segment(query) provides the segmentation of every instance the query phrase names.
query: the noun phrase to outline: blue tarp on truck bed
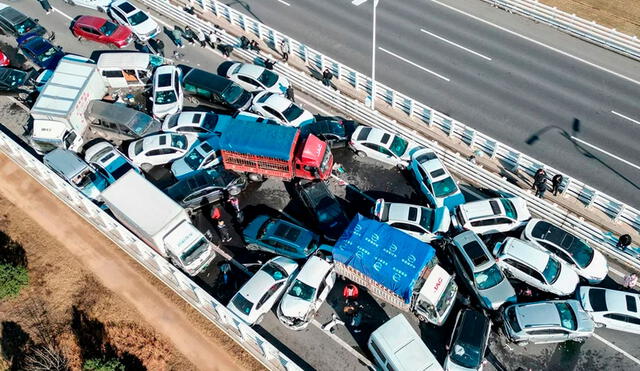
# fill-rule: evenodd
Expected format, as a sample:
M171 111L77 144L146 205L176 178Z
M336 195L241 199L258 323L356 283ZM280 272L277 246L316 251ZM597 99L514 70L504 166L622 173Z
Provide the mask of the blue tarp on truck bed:
M297 128L254 122L242 122L228 125L221 134L220 146L221 150L256 155L273 158L285 161L289 161L292 154L292 145L297 133Z
M406 303L410 303L414 286L419 278L423 268L435 256L435 249L430 245L422 242L386 224L357 215L334 246L333 251L334 260L359 271L398 295L404 299Z

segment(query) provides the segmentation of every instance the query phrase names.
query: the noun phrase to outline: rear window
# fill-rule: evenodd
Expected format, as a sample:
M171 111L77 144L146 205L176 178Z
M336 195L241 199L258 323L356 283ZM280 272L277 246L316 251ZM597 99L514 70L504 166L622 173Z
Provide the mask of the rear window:
M371 132L372 128L368 127L365 127L367 128L362 129L359 134L357 138L358 141L362 141L367 139L370 132Z
M490 202L489 200L490 206L494 215L498 215L501 214L501 210L497 201L493 200L491 200Z
M391 138L390 134L386 133L384 134L383 135L381 139L381 143L385 144L389 142L390 136Z
M592 307L595 312L607 311L608 310L605 297L605 289L593 289L593 288L589 290L589 301Z
M134 6L127 2L125 2L117 6L126 13L128 14L136 9Z
M518 322L516 314L516 307L512 307L506 310L506 312L507 320L509 324L514 331L516 333L521 331L521 328Z
M257 103L264 103L267 99L273 95L273 93L268 93L264 94L260 99L258 99Z
M171 85L171 74L160 74L158 78L158 87L170 87Z
M473 241L463 246L464 249L469 257L472 261L475 266L478 266L485 263L489 261L488 257L484 252L481 245L477 241Z
M232 300L233 305L246 315L250 314L253 306L253 303L252 303L243 296L241 294L237 294Z
M500 200L505 210L505 213L507 217L514 219L518 216L512 202L506 199L502 199Z
M213 149L213 147L209 144L205 142L201 144L200 148L206 153L208 153L212 151Z
M438 169L431 172L430 173L430 174L432 178L436 178L445 174L445 171L442 169Z
M409 208L408 219L412 221L416 221L417 219L418 208L414 207L411 207Z
M426 162L437 158L435 153L431 152L427 152L427 153L422 154L417 157L416 156L416 161L420 163Z
M633 312L637 312L637 305L636 298L633 296L629 295L625 295L627 310Z

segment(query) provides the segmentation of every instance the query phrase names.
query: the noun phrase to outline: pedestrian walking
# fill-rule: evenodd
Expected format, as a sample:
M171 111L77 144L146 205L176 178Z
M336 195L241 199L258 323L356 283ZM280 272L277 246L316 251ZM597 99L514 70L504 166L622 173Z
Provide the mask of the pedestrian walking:
M290 50L289 43L283 39L280 43L280 48L282 56L284 62L287 62L289 57Z
M182 38L183 34L180 28L176 25L172 31L172 38L177 47L182 48L184 48L183 41L182 43Z
M257 41L253 40L251 40L249 44L249 49L255 51L259 53L261 50Z
M234 196L230 196L228 199L229 204L231 205L235 212L237 222L242 224L243 220L243 213L240 207L238 197Z
M224 220L220 219L219 221L218 219L217 227L221 237L221 240L223 243L230 242L232 239L229 229L229 227L225 224Z
M150 39L150 43L153 40L153 44L154 43L153 47L160 56L164 57L164 51L165 45L163 41L161 39Z
M558 193L563 180L563 176L560 174L556 174L552 179L552 191L554 196L557 196L557 192Z
M290 86L286 89L285 94L286 98L293 102L295 102L294 91L294 89Z
M219 47L223 55L228 59L230 56L233 50L233 47L234 46L226 44L228 45L220 45Z
M229 280L229 274L231 270L231 266L228 262L224 262L224 263L220 265L219 269L223 276L223 282L226 286L228 284Z
M38 1L44 10L45 10L46 14L50 14L52 10L52 8L48 0L38 0Z
M345 323L339 319L337 315L334 312L332 315L332 320L323 325L322 326L322 330L323 330L327 332L332 333L334 332L334 328L338 325L345 325Z
M188 26L186 26L183 33L183 37L188 41L190 45L195 45L195 34L193 30Z
M547 182L546 176L545 178L541 178L539 182L536 185L536 192L535 196L541 198L543 198L544 194L546 190L546 180Z
M322 83L326 86L331 86L331 81L333 77L333 75L331 71L327 68L323 71L322 76Z
M356 300L359 296L359 292L358 287L354 284L349 283L345 286L343 290L343 298L345 299L345 303L347 303L352 300Z
M616 247L620 248L623 252L630 246L632 242L632 237L628 234L622 234L618 239L618 243L617 241Z
M534 181L532 185L531 189L535 189L536 188L538 183L544 178L546 181L546 172L543 168L539 168L534 175Z
M250 41L246 36L242 35L240 38L240 48L244 50L247 50L249 47Z
M623 282L624 287L630 289L635 287L638 281L638 278L636 274L634 273L633 273L626 275L624 278L624 284Z
M266 69L271 70L273 70L274 66L276 62L271 60L267 58L268 59L265 59L263 63Z
M194 33L194 37L196 41L198 41L201 47L204 48L206 47L206 36L202 30L203 29L197 28Z

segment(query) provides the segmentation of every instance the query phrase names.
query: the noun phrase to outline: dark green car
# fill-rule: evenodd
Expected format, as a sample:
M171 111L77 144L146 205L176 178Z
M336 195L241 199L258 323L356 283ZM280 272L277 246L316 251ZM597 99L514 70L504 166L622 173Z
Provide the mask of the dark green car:
M319 236L312 232L302 227L284 220L276 218L272 218L266 215L259 215L244 228L243 232L243 236L249 250L260 250L295 259L304 259L308 257L318 249Z

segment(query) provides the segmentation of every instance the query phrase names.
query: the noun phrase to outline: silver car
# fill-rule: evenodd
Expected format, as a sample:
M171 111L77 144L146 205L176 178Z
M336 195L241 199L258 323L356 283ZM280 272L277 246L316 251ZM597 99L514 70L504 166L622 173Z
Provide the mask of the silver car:
M523 346L528 344L555 343L571 340L576 341L583 341L592 336L594 332L594 323L587 312L583 309L577 300L554 300L530 303L515 304L506 308L502 314L505 333L509 340Z
M453 255L454 263L459 274L464 278L465 282L476 295L484 308L491 310L496 310L506 303L516 303L516 294L514 289L494 260L486 246L476 233L471 231L467 231L453 238L453 245L455 250Z

